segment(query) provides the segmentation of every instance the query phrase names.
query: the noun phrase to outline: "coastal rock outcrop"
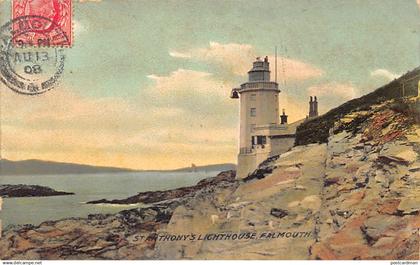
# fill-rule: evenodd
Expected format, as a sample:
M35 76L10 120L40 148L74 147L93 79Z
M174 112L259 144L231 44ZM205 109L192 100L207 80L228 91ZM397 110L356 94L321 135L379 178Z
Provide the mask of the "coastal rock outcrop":
M197 195L188 192L188 197L177 197L177 199L162 198L163 201L147 207L125 210L115 214L93 214L85 218L68 218L56 221L46 221L37 226L29 225L10 227L4 231L0 240L0 259L151 259L155 253L154 249L159 231L169 223L175 209L186 203L187 198L192 199ZM219 189L223 190L229 187L236 187L235 175L234 171L221 172L218 176L200 181L194 188L196 194L210 194ZM175 193L168 191L168 195Z
M336 122L326 144L313 144L294 147L291 151L263 162L260 167L247 177L233 193L225 195L222 200L191 201L188 207L181 206L176 209L168 225L163 231L169 234L184 234L192 231L197 234L212 235L212 240L177 242L157 242L154 257L171 259L419 259L419 207L420 203L419 172L420 129L416 116L411 111L417 109L418 101L406 100L391 100L360 111L353 111ZM218 235L234 233L256 233L256 239L234 240Z
M43 186L35 185L29 185L19 184L15 185L9 184L0 184L0 197L39 197L52 196L69 195L73 195L75 194L71 192L57 191L51 188Z
M297 146L282 155L270 158L244 180L236 181L234 172L228 171L200 182L196 186L153 193L140 193L125 200L108 201L112 203L154 202L151 206L123 211L117 214L101 215L92 215L87 218L76 218L45 222L38 226L25 226L6 230L0 240L0 257L4 259L341 259L418 259L419 255L420 197L420 148L419 103L418 99L391 100L350 112L338 119L330 130L326 142Z
M264 168L271 168L272 174L267 174L262 178L250 178L246 181L241 183L234 192L222 192L191 201L187 206L177 207L167 227L161 231L168 234L180 234L191 233L204 235L213 234L228 234L255 233L255 239L234 240L233 237L223 240L212 240L172 242L157 242L155 257L169 259L308 259L308 250L311 244L315 243L314 231L315 223L315 218L320 209L320 196L322 188L326 156L326 144L303 147L298 147L283 155L264 164Z
M356 111L337 122L334 127L335 133L329 137L328 143L325 178L329 179L334 178L335 182L323 188L322 195L322 208L316 225L317 235L317 242L310 248L311 258L322 259L338 258L343 259L419 259L419 242L418 229L420 225L419 209L420 201L420 188L419 184L420 174L409 171L413 164L419 163L420 137L420 131L416 116L407 114L411 107L404 108L404 112L395 106L408 103L393 100L378 105L372 106L369 111ZM353 123L355 119L361 119L366 120L360 124ZM419 102L407 102L414 105Z
M235 182L235 175L234 171L230 170L225 172L224 174L220 174L215 177L207 178L200 181L194 186L184 187L169 190L159 191L155 191L141 192L136 195L123 199L112 199L114 200L103 199L92 201L87 202L87 204L128 204L143 203L147 204L165 201L170 200L184 200L188 199L192 197L200 190L206 188L212 187L224 182L231 183Z

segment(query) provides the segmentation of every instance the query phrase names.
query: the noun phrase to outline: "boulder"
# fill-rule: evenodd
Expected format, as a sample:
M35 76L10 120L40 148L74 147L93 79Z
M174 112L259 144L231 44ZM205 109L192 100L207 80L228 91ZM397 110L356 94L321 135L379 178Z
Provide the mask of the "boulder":
M327 187L338 183L340 179L339 177L334 177L330 178L325 178L324 181L324 187Z
M399 214L404 215L418 214L420 210L420 197L415 195L411 195L413 196L410 196L402 198L400 204L399 204L397 209Z
M270 212L271 215L278 218L282 218L288 215L290 213L286 210L285 210L277 208L272 208Z
M381 183L383 187L389 187L389 181L390 183L388 176L381 170L376 170L375 175L375 180L377 183Z
M399 144L389 144L381 151L377 160L383 163L388 164L391 162L395 162L395 163L404 165L408 165L416 161L417 159L417 154L413 149L411 146Z
M300 202L300 206L303 208L314 210L314 211L319 210L319 209L321 205L321 200L320 196L316 195L309 195L311 196L307 196Z
M419 172L420 170L420 162L417 162L413 164L409 167L408 171L409 170L411 172Z
M373 245L378 239L384 235L385 231L398 222L400 218L395 216L391 216L377 215L366 220L361 227L361 229L368 243L368 244Z
M382 214L385 214L392 215L397 213L397 209L400 203L400 200L398 199L389 199L385 201L379 206L378 212Z

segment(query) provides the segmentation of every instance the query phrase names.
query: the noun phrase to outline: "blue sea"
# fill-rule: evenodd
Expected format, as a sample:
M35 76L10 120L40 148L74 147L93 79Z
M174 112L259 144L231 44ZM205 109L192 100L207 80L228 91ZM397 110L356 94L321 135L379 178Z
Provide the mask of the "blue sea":
M115 213L125 209L135 208L140 205L111 205L103 204L99 205L85 204L85 202L104 198L109 199L122 199L137 194L138 192L162 190L194 185L200 180L209 177L216 176L218 172L136 172L134 173L112 173L65 175L0 176L0 184L30 184L47 186L59 191L74 192L76 195L44 197L3 198L3 208L0 212L0 218L4 228L11 224L32 224L37 225L46 220L56 220L71 217L87 217L88 214L99 213Z

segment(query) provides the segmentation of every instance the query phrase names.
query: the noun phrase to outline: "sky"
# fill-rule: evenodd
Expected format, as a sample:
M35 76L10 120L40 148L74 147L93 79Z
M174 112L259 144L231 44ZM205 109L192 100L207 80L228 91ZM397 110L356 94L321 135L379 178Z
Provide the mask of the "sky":
M73 19L74 45L66 50L65 69L58 86L44 94L32 97L17 94L1 83L1 156L10 160L37 159L145 169L169 169L189 166L222 163L236 163L239 131L239 102L229 98L230 90L246 81L248 71L257 56L269 56L272 68L274 64L274 46L278 47L278 73L280 88L280 109L285 109L291 122L307 116L309 95L317 95L321 114L348 100L365 94L420 65L419 3L414 0L361 0L349 1L339 0L253 1L238 0L234 1L178 0L174 1L112 0L73 0ZM0 0L0 23L5 24L10 18L10 0Z

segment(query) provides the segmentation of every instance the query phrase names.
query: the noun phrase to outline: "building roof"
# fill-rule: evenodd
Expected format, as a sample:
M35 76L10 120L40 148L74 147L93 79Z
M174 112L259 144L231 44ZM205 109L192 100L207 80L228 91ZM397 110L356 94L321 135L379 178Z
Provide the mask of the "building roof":
M252 135L264 135L272 137L281 136L287 136L294 137L296 130L297 126L301 124L306 119L302 119L289 124L285 124L267 125L257 126L253 128Z

